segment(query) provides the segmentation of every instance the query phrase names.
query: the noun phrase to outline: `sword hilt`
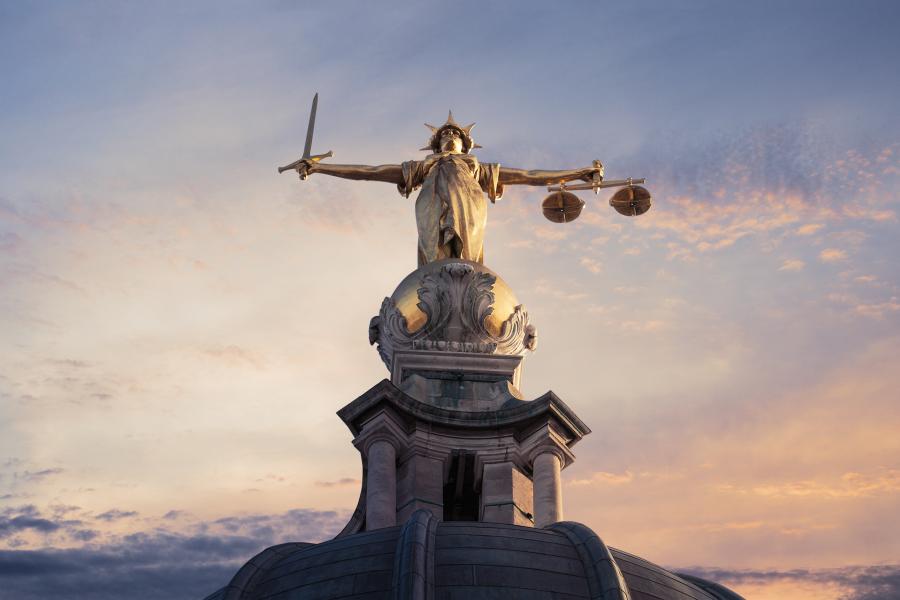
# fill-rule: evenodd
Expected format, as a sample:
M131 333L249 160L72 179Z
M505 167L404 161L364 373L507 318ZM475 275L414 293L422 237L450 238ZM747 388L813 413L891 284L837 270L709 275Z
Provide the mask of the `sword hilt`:
M593 160L593 167L600 170L594 173L592 177L592 182L594 189L595 194L599 194L599 186L602 184L604 175L603 166L600 160Z
M315 163L320 161L325 158L329 158L333 156L333 151L329 151L326 153L307 157L303 157L286 166L278 167L278 173L280 174L289 170L299 170L300 167L305 161ZM301 176L302 179L306 179L306 177Z

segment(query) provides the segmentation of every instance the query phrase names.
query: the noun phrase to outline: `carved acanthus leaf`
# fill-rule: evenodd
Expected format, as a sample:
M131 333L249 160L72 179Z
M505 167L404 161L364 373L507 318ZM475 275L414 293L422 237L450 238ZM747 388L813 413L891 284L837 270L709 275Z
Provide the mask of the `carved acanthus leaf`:
M426 317L424 324L414 332L409 332L407 320L391 298L385 298L378 316L370 320L370 343L377 343L380 356L387 366L391 368L394 353L399 350L410 349L491 354L518 355L535 348L536 340L535 327L528 322L528 315L523 305L516 306L511 316L502 324L499 336L492 334L487 327L488 318L494 313L495 294L493 289L497 279L493 274L477 270L469 263L448 263L435 272L424 274L417 289L418 307Z

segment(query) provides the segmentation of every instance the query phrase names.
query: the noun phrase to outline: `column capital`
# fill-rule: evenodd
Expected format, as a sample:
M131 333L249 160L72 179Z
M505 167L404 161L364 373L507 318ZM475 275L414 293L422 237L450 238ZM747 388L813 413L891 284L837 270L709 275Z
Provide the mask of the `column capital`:
M387 411L382 411L365 422L361 431L352 442L365 458L372 445L380 440L390 443L398 455L405 451L409 445L409 436L396 416Z
M551 453L555 455L559 458L561 468L565 468L575 460L575 456L568 447L565 439L560 435L548 424L531 434L527 439L522 442L522 451L529 464L533 465L535 458L541 454L546 453Z
M568 465L574 458L571 453L566 450L564 446L561 447L557 445L549 443L545 443L535 447L530 451L528 457L529 463L533 466L535 459L542 454L551 454L557 457L560 463L560 467L562 468Z

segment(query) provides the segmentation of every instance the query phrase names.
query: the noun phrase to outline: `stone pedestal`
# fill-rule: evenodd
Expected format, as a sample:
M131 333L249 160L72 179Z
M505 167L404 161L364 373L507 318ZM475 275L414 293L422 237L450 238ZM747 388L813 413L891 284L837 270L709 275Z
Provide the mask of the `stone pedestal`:
M366 466L363 485L365 492L346 532L375 529L403 521L418 508L426 509L439 519L452 520L464 519L533 526L538 515L542 520L536 524L557 522L562 515L559 471L574 460L570 447L590 431L560 399L550 392L535 400L515 402L494 411L458 411L430 405L408 395L388 380L384 380L338 413L355 435L354 445L361 450ZM394 515L389 515L392 500Z
M524 400L519 390L525 353L536 349L536 332L525 309L502 279L482 264L459 259L446 259L422 266L403 280L370 323L369 335L391 375L338 413L353 433L364 460L363 495L346 532L383 528L405 520L417 510L425 509L438 519L481 521L542 527L562 519L560 471L574 460L570 448L590 431L552 391L533 401Z

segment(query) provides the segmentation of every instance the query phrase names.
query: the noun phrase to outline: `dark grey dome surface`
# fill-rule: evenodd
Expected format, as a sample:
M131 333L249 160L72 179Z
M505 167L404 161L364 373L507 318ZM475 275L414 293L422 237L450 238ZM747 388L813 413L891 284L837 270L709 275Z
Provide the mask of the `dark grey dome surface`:
M417 511L404 525L344 536L319 544L284 544L266 549L243 566L228 585L205 600L387 600L586 600L740 600L739 596L720 586L693 577L693 583L629 553L609 548L590 529L578 523L562 522L543 529L484 522L440 522L426 511Z

